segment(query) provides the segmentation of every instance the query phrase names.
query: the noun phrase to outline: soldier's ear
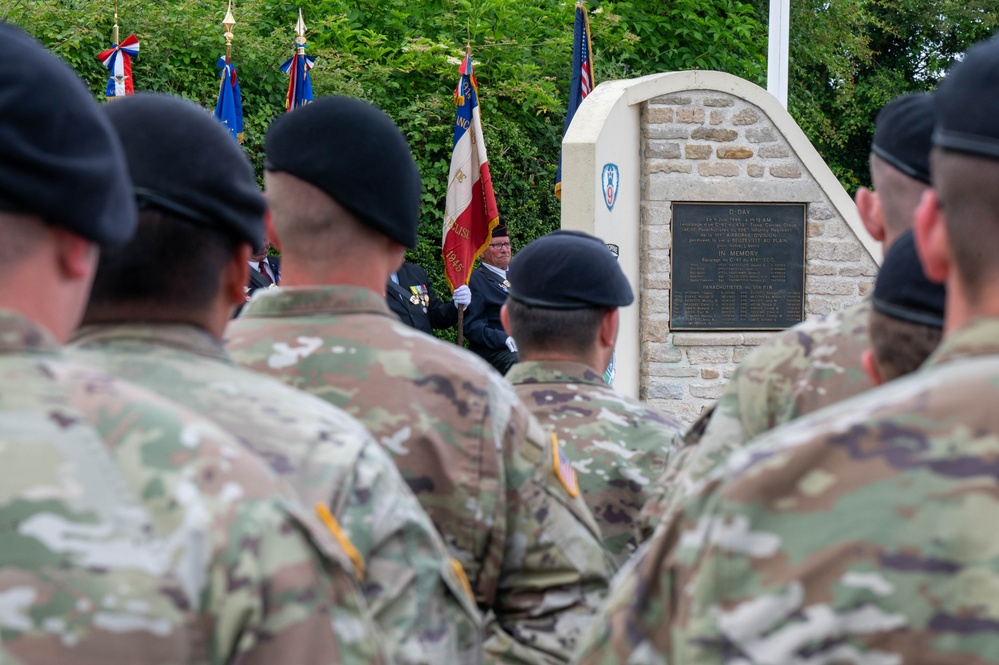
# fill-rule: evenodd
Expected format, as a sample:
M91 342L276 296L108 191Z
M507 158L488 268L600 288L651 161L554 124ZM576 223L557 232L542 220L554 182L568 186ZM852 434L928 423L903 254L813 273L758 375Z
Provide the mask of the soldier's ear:
M50 232L54 240L59 266L63 276L71 280L85 279L89 281L96 268L99 254L97 244L73 232L58 226L50 226Z
M265 237L267 241L279 251L281 248L279 239L274 226L273 215L269 205L266 209L264 218L265 228Z
M504 302L504 304L501 308L500 313L501 322L504 329L508 336L512 336L512 333L510 331L509 318L508 313L507 306Z
M872 349L867 349L862 354L861 359L863 368L865 372L875 386L880 386L885 382L879 369Z
M923 194L915 215L914 230L916 247L925 276L932 282L945 283L950 272L951 256L944 212L934 189L928 188Z
M875 241L882 242L885 237L885 222L879 194L865 187L860 187L855 196L855 202L860 216L865 228Z
M249 262L255 252L248 242L241 242L226 263L222 274L220 288L221 292L220 297L224 299L226 304L234 308L245 303L247 299L246 292L246 287L250 280L249 270L250 272Z
M613 348L615 345L619 327L619 308L612 308L607 310L602 319L599 331L599 341L601 346L605 348Z

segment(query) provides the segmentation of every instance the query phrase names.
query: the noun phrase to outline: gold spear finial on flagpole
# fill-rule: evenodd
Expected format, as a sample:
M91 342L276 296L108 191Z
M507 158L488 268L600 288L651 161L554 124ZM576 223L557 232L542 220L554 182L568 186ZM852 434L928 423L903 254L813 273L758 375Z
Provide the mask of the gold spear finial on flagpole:
M299 8L299 14L296 26L296 38L295 43L299 54L304 54L305 50L306 39L305 35L307 29L305 25L301 8Z
M115 0L114 7L114 15L113 36L112 43L116 45L120 43L119 39L118 10L118 5L117 0Z
M233 29L236 22L232 13L232 0L229 0L227 13L222 23L225 30L224 34L226 41L226 63L231 63L232 41L234 36L233 33Z

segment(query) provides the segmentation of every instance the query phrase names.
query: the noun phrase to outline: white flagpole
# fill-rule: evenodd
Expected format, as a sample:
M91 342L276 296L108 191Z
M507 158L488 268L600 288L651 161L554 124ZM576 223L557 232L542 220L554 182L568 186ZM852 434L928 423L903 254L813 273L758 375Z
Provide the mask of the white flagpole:
M790 0L770 0L769 23L767 90L775 97L786 110L788 97L789 7Z

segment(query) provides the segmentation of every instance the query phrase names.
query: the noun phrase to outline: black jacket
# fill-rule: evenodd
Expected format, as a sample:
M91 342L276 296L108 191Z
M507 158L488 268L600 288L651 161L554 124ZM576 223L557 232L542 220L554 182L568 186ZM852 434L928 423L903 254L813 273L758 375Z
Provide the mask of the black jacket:
M431 335L433 329L443 329L453 327L457 322L458 312L453 303L446 303L438 300L431 283L424 270L418 265L407 262L398 270L399 285L389 280L386 285L386 298L388 306L405 324Z
M247 295L251 296L256 289L261 288L267 288L273 283L279 282L280 278L280 257L274 256L268 256L267 260L270 267L275 276L275 282L271 282L270 278L256 270L251 268L248 286L249 288Z
M473 296L464 317L464 334L469 343L469 349L480 353L486 350L506 350L506 340L508 336L503 327L500 318L500 309L506 301L508 287L498 274L481 265L472 272L469 285Z

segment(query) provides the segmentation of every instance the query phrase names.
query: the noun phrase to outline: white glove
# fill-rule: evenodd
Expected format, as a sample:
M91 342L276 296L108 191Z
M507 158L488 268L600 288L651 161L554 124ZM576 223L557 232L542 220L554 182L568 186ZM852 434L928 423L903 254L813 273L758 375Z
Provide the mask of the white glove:
M471 301L471 291L467 285L461 285L453 292L453 303L456 308L461 307L467 307Z
M516 353L518 352L517 346L514 339L508 336L505 341L506 345L511 352Z

